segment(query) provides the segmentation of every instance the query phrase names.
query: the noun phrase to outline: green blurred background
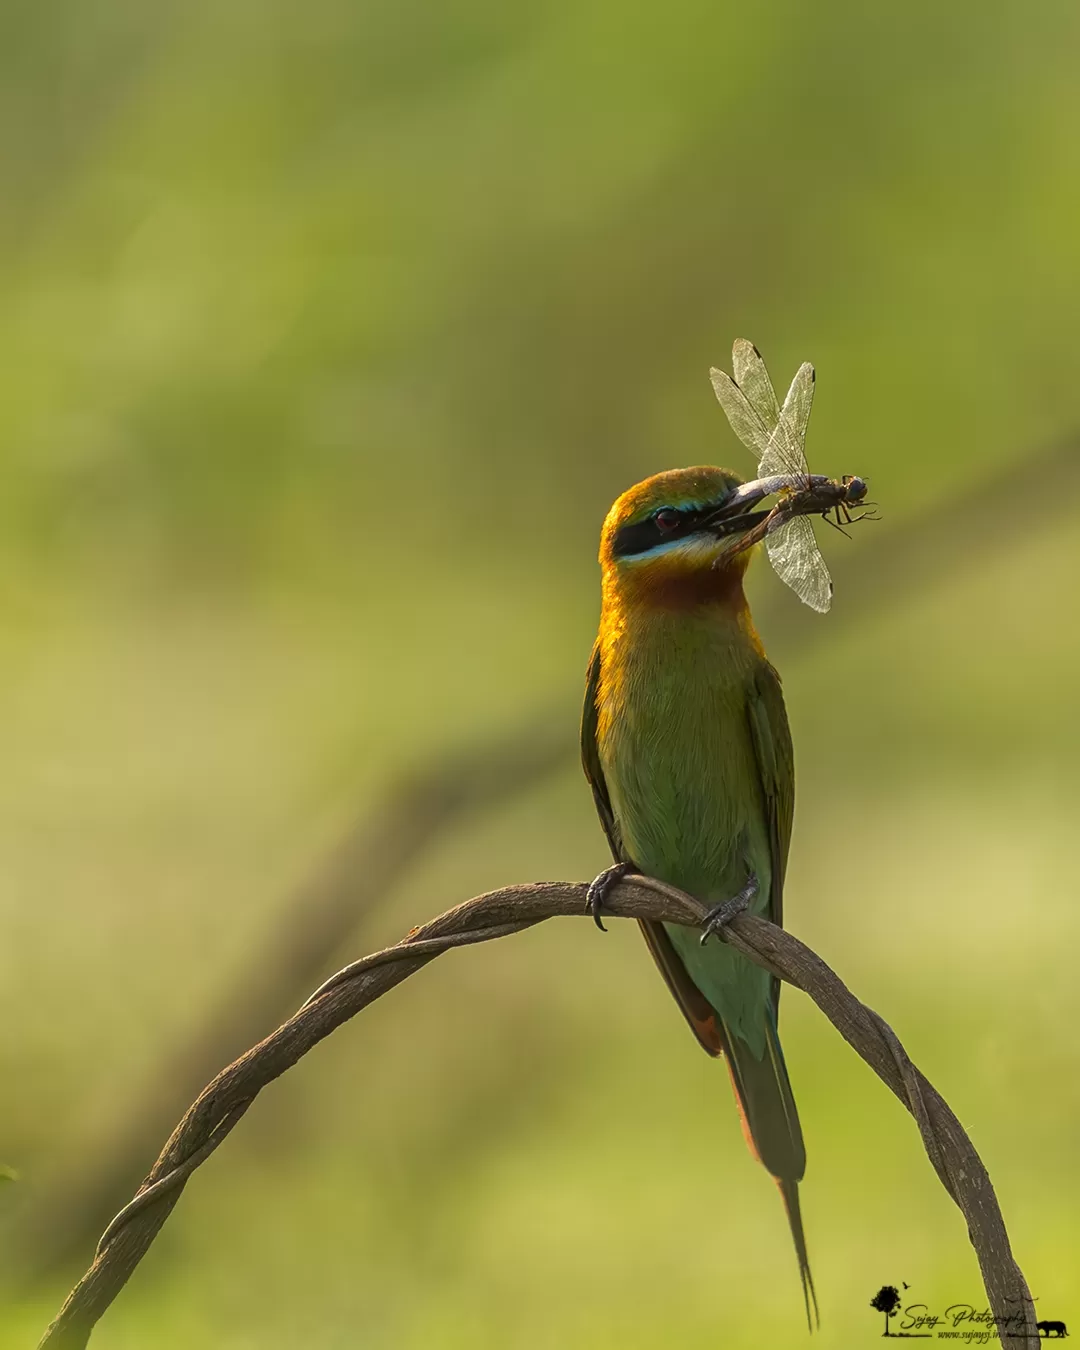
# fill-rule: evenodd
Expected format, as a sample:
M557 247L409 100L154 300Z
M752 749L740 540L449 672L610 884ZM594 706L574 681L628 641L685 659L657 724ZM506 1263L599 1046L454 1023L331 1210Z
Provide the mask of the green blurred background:
M12 1261L23 1211L73 1164L85 1170L163 1056L185 1042L349 823L401 768L497 737L545 705L564 710L569 740L598 609L597 530L612 498L650 471L705 460L753 470L715 403L706 374L743 334L763 348L779 384L806 358L819 370L810 457L822 471L867 474L886 521L822 543L833 560L867 550L981 480L1015 464L1018 509L986 519L964 558L929 567L855 624L806 615L763 565L752 583L793 719L800 788L786 918L895 1029L969 1129L990 1170L1041 1317L1080 1320L1080 1052L1077 1047L1075 823L1080 803L1076 589L1080 512L1067 505L1044 530L1023 459L1080 426L1080 95L1075 4L650 4L165 0L17 1L0 10L0 745L0 1155L22 1178L0 1190ZM266 1094L200 1174L93 1341L107 1348L784 1346L804 1343L801 1299L779 1198L744 1150L725 1072L696 1050L632 926L558 922L493 947L450 955L332 1038ZM984 1302L963 1222L931 1171L912 1121L806 1000L789 990L782 1022L810 1157L803 1202L822 1312L821 1350L877 1343L876 1288L903 1280L927 1303ZM572 753L563 769L442 839L365 918L325 972L474 892L533 877L589 878L607 854ZM74 1265L6 1299L0 1346L33 1346L92 1247ZM791 637L806 622L822 625L812 647Z

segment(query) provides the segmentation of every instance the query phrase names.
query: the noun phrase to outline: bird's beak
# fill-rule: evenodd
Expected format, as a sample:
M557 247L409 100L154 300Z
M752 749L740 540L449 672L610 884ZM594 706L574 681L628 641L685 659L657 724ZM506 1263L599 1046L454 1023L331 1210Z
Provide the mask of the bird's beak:
M764 510L753 509L769 495L771 490L767 480L756 480L734 490L707 520L704 525L718 537L736 536L748 532L763 522L770 513Z
M733 490L705 524L719 537L743 534L753 530L768 518L771 512L755 509L763 500L792 485L791 475L774 475L745 482Z

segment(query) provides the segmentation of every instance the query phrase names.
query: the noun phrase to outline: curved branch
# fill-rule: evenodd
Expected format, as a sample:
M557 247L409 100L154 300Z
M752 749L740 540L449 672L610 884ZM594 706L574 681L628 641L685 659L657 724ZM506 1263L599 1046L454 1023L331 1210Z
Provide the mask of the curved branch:
M174 1131L138 1193L105 1229L90 1267L72 1291L40 1343L40 1350L79 1350L87 1345L93 1328L137 1266L176 1203L189 1177L230 1131L260 1091L344 1022L445 951L509 935L552 917L585 914L586 887L571 883L539 883L506 888L469 900L410 933L403 942L355 962L332 977L283 1025L221 1072L200 1094ZM935 1171L966 1218L1004 1350L1026 1350L1039 1344L1030 1292L1013 1257L1001 1213L986 1170L951 1109L909 1059L889 1025L856 998L819 957L789 933L756 916L740 914L725 931L728 942L747 957L808 994L854 1048L914 1116ZM673 888L645 877L620 880L605 903L614 915L699 926L706 911L697 901Z
M155 1075L121 1111L107 1148L87 1140L72 1168L63 1168L41 1193L28 1191L25 1210L16 1211L6 1243L10 1250L0 1282L44 1277L79 1253L138 1176L138 1168L194 1091L223 1062L276 1022L286 1008L322 973L360 922L429 848L468 815L528 789L577 755L577 691L562 709L561 700L496 739L457 754L440 754L386 787L380 800L366 812L286 904L245 968L228 983L221 1000L181 1045L158 1061ZM1018 455L964 488L962 510L950 494L876 530L860 531L858 547L829 557L839 600L828 623L779 595L779 586L763 596L758 619L782 667L816 648L827 632L835 642L838 624L854 629L930 584L940 584L959 564L970 566L988 546L1001 547L1000 521L1014 521L1018 478L1052 482L1056 490L1041 504L1042 513L1075 511L1080 483L1080 437L1075 433L1036 453ZM88 1175L80 1161L90 1146L98 1153L99 1165Z

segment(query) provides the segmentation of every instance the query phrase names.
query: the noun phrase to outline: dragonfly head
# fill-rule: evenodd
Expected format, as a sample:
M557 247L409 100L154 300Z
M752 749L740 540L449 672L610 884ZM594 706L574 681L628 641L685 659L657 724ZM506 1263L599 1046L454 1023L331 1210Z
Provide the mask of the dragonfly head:
M752 509L757 502L740 497L741 480L728 470L707 466L666 471L635 485L614 503L603 526L600 554L606 593L668 607L741 597L741 580L753 550L738 547L744 536L764 519L766 513Z
M847 475L841 480L847 491L845 500L848 505L857 505L865 500L868 489L866 481L860 477Z

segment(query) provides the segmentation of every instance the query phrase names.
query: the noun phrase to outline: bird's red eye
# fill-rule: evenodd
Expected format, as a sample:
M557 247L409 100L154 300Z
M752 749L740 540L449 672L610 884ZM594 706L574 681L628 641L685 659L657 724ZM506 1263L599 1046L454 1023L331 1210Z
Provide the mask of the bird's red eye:
M669 508L664 508L657 512L654 517L655 522L658 528L663 532L669 532L675 529L680 522L680 517L678 512Z

